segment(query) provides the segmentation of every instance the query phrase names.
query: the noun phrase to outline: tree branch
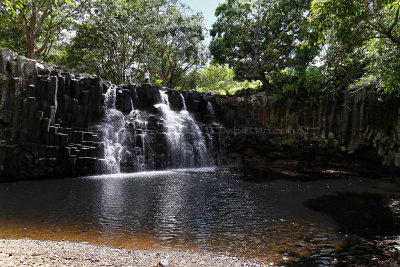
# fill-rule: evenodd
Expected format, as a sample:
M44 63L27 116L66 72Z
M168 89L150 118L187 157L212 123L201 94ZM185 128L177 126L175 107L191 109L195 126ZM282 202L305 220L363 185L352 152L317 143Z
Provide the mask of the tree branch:
M392 32L394 28L397 24L399 21L400 5L399 3L397 9L395 17L395 19L393 23L389 29L389 32Z
M43 44L40 49L36 51L36 54L39 55L43 52L43 50L47 48L48 43L50 35L50 32L52 28L52 25L53 17L51 17L50 23L47 29L46 34L45 40Z
M38 27L37 27L35 32L34 35L35 38L38 38L41 32L46 19L47 19L48 16L52 13L49 8L48 9L47 8L41 17L40 20ZM53 18L54 17L51 17L51 21Z

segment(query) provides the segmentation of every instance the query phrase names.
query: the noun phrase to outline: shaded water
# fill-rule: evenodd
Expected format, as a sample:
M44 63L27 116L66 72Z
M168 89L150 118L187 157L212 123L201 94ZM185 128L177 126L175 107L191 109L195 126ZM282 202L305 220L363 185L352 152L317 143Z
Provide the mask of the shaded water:
M340 178L324 179L305 182L301 181L279 179L258 183L246 182L239 171L223 169L189 169L131 174L119 174L66 180L26 181L0 185L0 237L6 238L25 237L43 239L83 241L132 248L180 248L224 252L234 255L258 257L270 261L278 261L305 257L313 259L314 263L323 265L330 264L338 255L334 253L341 247L346 233L332 218L309 207L309 203L319 199L325 199L341 192L354 196L365 193L376 194L398 193L398 187L389 181L358 178ZM332 198L339 203L340 199Z

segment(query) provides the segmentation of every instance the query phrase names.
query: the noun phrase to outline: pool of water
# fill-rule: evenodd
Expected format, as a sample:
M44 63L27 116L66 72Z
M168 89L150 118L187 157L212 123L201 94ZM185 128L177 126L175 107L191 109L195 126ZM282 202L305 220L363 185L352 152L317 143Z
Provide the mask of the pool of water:
M398 178L369 179L356 177L326 177L309 181L294 178L286 179L264 176L261 182L249 182L240 170L208 168L112 175L60 180L26 181L0 184L0 238L25 238L80 241L121 247L142 249L163 248L202 250L226 253L232 255L262 258L267 262L291 261L305 258L312 259L314 263L324 265L334 262L346 238L352 235L367 240L375 235L390 234L400 234L400 230L379 213L387 213L384 201L381 206L371 210L369 201L376 203L383 199L398 197L400 191ZM353 213L365 208L371 211L371 217L380 217L379 225L384 224L385 229L376 229L364 221L369 219ZM348 215L351 205L355 211ZM355 223L354 216L360 221Z

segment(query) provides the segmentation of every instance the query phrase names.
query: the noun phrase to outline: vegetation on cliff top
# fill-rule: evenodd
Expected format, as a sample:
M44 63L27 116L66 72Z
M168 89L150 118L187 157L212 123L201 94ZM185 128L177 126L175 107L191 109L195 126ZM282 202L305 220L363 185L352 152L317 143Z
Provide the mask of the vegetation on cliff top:
M149 69L152 74L152 82L160 85L184 89L193 89L231 94L246 87L274 92L283 92L305 98L326 93L352 94L362 88L370 87L382 92L398 94L400 86L400 4L399 0L224 0L215 11L217 19L210 32L212 39L208 50L203 42L207 33L203 21L202 14L195 13L178 0L123 0L114 1L97 0L0 0L0 46L12 49L31 58L38 58L78 72L94 73L97 60L102 63L104 77L117 83L124 82L124 69L128 66L134 67L134 81L141 82L145 71Z

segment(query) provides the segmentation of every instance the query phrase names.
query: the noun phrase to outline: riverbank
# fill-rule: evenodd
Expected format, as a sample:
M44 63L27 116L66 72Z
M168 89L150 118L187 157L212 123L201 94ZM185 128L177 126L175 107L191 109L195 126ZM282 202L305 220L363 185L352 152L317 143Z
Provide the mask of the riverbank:
M169 266L213 266L217 267L234 266L266 266L262 261L254 259L247 259L232 257L220 254L205 252L197 252L177 250L130 250L126 249L92 245L87 243L76 243L65 241L58 242L50 241L41 241L26 239L15 240L9 239L0 239L0 266L6 267L7 266L158 266L159 262L164 260L168 261Z

